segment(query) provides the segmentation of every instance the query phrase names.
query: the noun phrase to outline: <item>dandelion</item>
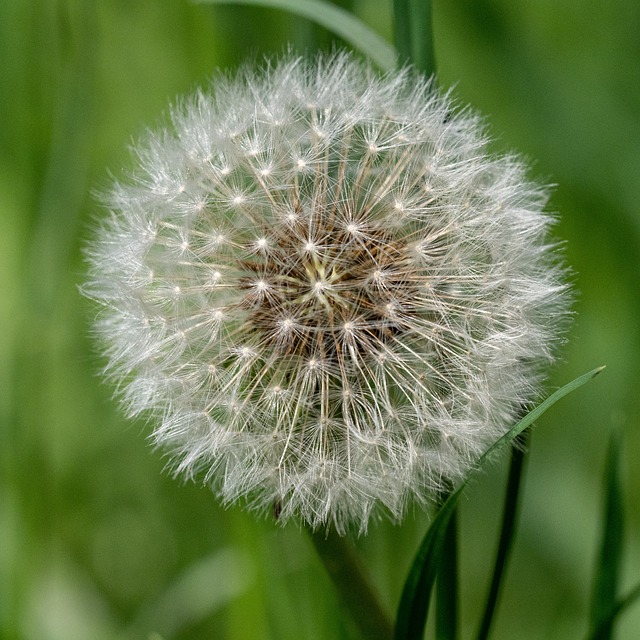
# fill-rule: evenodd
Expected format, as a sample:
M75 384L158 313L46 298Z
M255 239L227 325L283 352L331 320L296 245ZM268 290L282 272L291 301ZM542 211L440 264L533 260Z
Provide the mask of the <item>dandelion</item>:
M113 186L105 201L111 211L88 251L92 274L85 292L103 306L95 327L107 347L107 373L115 379L129 415L150 414L156 423L152 441L170 451L176 472L203 476L226 503L239 502L263 511L276 512L282 522L296 517L312 527L333 524L339 533L353 526L364 531L372 514L383 512L400 519L410 501L422 503L465 474L482 452L511 426L521 410L538 395L546 363L551 362L568 304L563 271L547 238L552 218L544 212L546 190L530 182L518 158L491 156L477 116L453 108L450 99L407 70L382 76L346 53L306 61L288 56L257 73L247 68L234 78L218 78L211 93L200 92L173 109L171 130L151 134L137 150L138 168L129 180Z

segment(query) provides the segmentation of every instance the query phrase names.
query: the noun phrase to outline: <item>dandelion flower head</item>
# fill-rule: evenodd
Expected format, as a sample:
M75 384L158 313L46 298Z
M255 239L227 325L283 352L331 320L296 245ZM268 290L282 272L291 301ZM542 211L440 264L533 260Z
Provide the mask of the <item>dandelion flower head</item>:
M410 501L422 502L466 473L482 452L511 426L523 407L536 398L568 307L563 275L548 237L545 190L526 179L523 163L511 156L491 156L479 120L407 70L382 76L346 53L306 61L289 55L257 72L247 68L233 77L218 77L209 92L199 92L173 109L170 129L150 134L137 149L137 170L105 196L110 213L88 250L91 274L85 291L103 307L95 324L108 356L107 373L115 379L129 415L150 414L155 423L154 442L170 451L176 472L204 477L226 503L240 502L263 511L276 509L282 522L295 518L313 527L333 525L340 533L353 526L364 531L372 514L382 512L399 519Z

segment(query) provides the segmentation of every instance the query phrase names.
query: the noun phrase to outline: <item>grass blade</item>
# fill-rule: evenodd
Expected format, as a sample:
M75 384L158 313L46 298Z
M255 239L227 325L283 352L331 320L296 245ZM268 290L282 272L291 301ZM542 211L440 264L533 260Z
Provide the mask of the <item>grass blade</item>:
M393 0L394 26L394 36L395 44L398 54L398 62L401 66L413 62L412 11L411 12L410 0Z
M410 63L430 77L436 70L433 42L432 15L432 0L393 0L394 18L394 31L395 43L398 54L398 61L400 65Z
M626 609L638 600L640 600L640 584L638 584L623 598L617 601L614 607L602 618L599 626L588 636L588 640L605 640L608 636L609 630L613 625L619 615Z
M457 540L458 520L456 511L454 511L449 522L444 538L441 558L436 580L436 640L456 640L458 625L458 561Z
M446 531L460 496L471 474L469 474L456 490L450 495L436 515L423 540L407 577L399 605L394 636L395 640L418 640L423 637L427 616L429 600L442 552ZM479 460L475 468L479 469L503 446L514 439L559 400L588 382L601 372L605 367L600 367L575 379L555 392L531 411L490 447Z
M404 587L398 611L394 636L394 640L420 640L423 636L431 592L438 568L438 561L441 556L444 545L445 533L453 515L457 501L462 491L462 485L455 492L451 494L439 511L428 530L415 558Z
M435 74L436 66L433 38L432 17L432 4L431 0L414 0L413 22L413 41L414 63L416 67L422 71L428 76Z
M522 447L518 446L513 447L505 500L500 539L491 583L483 616L478 634L478 640L484 640L488 638L499 595L502 580L515 536L515 529L521 492L523 473L527 455L530 430L522 431Z
M620 436L613 432L608 452L604 476L605 496L602 537L596 572L591 608L591 626L593 630L598 630L600 640L610 640L613 636L613 618L606 622L607 615L615 607L621 563L624 521L624 512L619 473L620 447Z
M335 34L366 55L383 70L390 70L395 66L397 57L395 49L384 39L355 16L342 8L321 0L194 0L199 3L220 4L251 5L284 10L313 21Z

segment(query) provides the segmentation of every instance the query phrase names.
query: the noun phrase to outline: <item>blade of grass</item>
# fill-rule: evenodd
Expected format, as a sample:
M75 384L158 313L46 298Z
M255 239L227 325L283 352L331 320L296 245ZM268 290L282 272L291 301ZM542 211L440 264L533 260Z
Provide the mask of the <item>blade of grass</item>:
M456 490L452 493L437 513L423 540L407 577L399 605L394 636L395 640L418 640L423 637L427 616L429 600L442 551L446 530L453 514L458 500L471 474L469 474ZM503 446L512 440L541 416L560 399L587 383L602 371L605 367L600 367L580 376L559 389L531 411L490 447L481 457L474 468L479 469Z
M620 447L620 437L615 431L612 435L608 451L604 477L605 498L602 522L603 526L600 549L596 570L596 574L591 606L591 629L599 631L599 640L610 640L613 636L613 619L604 624L607 614L615 607L621 563L624 521L624 511L619 473Z
M284 10L313 21L339 36L348 43L365 54L383 70L391 70L396 64L396 51L389 43L355 16L342 8L321 0L193 0L198 3L215 4L251 5Z
M528 442L530 438L530 430L526 429L521 435L522 440L521 446L512 446L511 461L507 486L500 537L492 579L483 616L478 634L478 640L486 640L488 637L498 599L503 576L515 536L516 523L521 492L523 475L528 449Z
M412 13L410 4L410 0L393 0L394 28L394 35L395 45L398 52L398 64L402 66L413 62L413 52Z
M599 627L592 633L588 636L588 640L605 640L608 636L606 635L613 624L621 613L638 600L640 600L640 584L638 584L624 597L618 601L615 605L606 615L602 617Z
M431 592L438 567L438 561L441 556L444 543L444 535L454 512L457 501L462 490L462 485L447 499L429 528L415 558L404 587L398 612L394 634L394 640L420 640L423 636Z
M432 15L432 0L413 0L413 17L412 21L414 30L412 40L414 57L413 59L414 65L428 76L435 74L436 70L436 65L433 40Z
M394 35L396 48L398 52L398 64L403 65L409 63L429 76L433 75L436 69L433 42L432 15L432 0L393 0L394 24Z
M443 541L442 556L436 579L436 640L456 640L457 636L458 621L458 563L457 540L458 523L457 512L454 511L449 522Z

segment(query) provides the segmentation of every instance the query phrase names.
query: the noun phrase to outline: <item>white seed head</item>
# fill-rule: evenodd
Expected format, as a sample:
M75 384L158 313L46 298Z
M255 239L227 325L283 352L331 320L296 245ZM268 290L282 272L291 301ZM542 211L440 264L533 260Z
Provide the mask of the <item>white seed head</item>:
M340 533L354 525L363 531L373 513L384 512L400 519L411 499L422 503L466 472L482 452L511 426L522 408L537 398L545 364L551 361L569 305L563 270L547 237L552 218L543 212L546 191L525 179L525 167L515 158L489 156L485 136L473 114L455 110L448 98L406 70L381 77L345 53L306 62L286 57L260 74L246 69L236 79L220 78L209 95L201 92L173 112L172 129L153 136L138 153L140 168L127 183L115 185L107 199L111 212L88 251L91 273L85 292L103 306L96 328L107 346L108 372L117 380L130 415L151 412L156 422L154 441L172 452L177 470L191 476L201 471L225 502L240 501L263 511L277 509L283 522L296 517L314 527L333 524Z

